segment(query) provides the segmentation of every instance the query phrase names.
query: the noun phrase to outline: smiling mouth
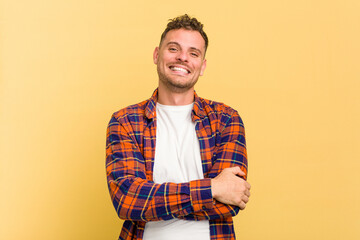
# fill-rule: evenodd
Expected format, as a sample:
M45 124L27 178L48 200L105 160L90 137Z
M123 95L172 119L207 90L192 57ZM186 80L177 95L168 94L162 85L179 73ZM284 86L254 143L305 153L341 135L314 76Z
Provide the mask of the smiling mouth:
M188 74L191 72L185 68L180 67L176 66L171 66L169 67L172 71L181 72L187 74Z

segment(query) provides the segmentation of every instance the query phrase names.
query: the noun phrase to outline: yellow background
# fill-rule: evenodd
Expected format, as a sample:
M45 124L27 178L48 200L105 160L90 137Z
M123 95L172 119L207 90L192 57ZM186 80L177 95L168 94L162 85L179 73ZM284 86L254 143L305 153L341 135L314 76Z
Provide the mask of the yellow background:
M249 159L249 181L252 185L252 198L246 209L235 218L237 239L295 239L360 239L360 126L360 60L360 0L315 0L293 1L276 0L242 1L185 1L57 0L5 0L0 4L0 70L1 74L0 91L0 239L8 240L21 239L117 239L121 226L109 197L105 175L105 130L111 114L121 108L148 98L157 86L156 68L152 61L152 53L169 18L188 12L203 22L210 41L207 57L208 65L196 88L200 96L223 102L237 109L245 122Z

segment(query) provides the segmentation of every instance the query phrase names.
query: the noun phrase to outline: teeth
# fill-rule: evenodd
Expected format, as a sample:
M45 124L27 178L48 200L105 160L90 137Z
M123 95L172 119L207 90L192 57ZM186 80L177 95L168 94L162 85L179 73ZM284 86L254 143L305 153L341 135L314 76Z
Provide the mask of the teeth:
M187 73L189 72L185 69L177 67L172 67L171 69L174 71L180 71L186 73Z

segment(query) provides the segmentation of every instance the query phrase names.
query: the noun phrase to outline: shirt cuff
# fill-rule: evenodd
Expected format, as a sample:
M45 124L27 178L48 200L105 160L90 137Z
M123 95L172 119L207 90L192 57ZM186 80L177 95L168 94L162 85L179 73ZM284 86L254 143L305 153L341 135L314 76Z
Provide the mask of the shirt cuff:
M211 179L209 178L204 178L206 179L202 179L191 181L190 182L190 194L191 202L195 213L196 212L209 210L213 208L213 201L211 189Z

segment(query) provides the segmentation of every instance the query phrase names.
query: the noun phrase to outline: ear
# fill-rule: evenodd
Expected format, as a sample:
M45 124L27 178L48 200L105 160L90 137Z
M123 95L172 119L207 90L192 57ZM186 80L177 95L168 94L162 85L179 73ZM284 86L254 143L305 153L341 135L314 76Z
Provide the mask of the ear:
M200 76L203 76L206 66L206 59L204 59L201 67Z
M159 47L156 47L153 54L153 58L154 64L157 64L158 60L159 51Z

